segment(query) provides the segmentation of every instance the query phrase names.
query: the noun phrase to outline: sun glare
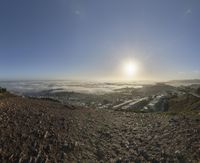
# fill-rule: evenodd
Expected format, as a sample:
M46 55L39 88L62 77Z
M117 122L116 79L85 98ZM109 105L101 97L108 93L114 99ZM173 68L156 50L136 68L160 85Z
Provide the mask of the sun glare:
M138 66L136 65L137 64L130 61L129 61L125 63L123 68L124 72L124 73L127 77L131 77L135 75L136 74L138 70Z

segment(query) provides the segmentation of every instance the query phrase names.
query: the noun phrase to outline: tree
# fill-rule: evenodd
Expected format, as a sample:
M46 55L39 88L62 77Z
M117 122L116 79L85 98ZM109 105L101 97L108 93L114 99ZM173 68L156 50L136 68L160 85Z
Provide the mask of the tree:
M0 93L5 93L7 90L5 88L1 88L0 86Z

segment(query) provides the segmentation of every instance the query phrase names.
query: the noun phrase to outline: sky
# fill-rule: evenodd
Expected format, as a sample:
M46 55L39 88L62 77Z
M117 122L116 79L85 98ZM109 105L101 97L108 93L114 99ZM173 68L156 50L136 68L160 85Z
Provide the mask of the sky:
M0 0L0 80L14 79L76 79L99 80L124 80L125 78L121 68L123 63L127 61L131 61L137 65L137 73L131 77L131 80L161 80L184 79L200 78L200 0L194 0L94 0L9 0Z

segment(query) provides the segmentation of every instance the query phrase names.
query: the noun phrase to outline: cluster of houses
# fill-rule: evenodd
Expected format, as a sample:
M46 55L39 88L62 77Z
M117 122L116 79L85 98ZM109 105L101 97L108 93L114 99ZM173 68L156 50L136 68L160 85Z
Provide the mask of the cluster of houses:
M162 95L158 95L150 97L146 97L139 99L130 100L117 105L112 108L115 110L129 110L147 112L159 112L167 111L168 109L168 96L161 94Z

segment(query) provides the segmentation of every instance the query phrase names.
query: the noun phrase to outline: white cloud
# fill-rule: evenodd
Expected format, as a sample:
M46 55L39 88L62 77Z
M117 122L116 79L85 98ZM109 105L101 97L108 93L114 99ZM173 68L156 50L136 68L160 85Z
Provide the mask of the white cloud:
M181 71L177 73L181 75L186 74L186 72Z
M189 15L193 12L192 11L191 9L187 9L185 12L185 15Z
M78 10L76 10L75 13L76 15L80 15L80 11Z
M195 70L194 73L196 74L200 74L200 71L199 70Z

